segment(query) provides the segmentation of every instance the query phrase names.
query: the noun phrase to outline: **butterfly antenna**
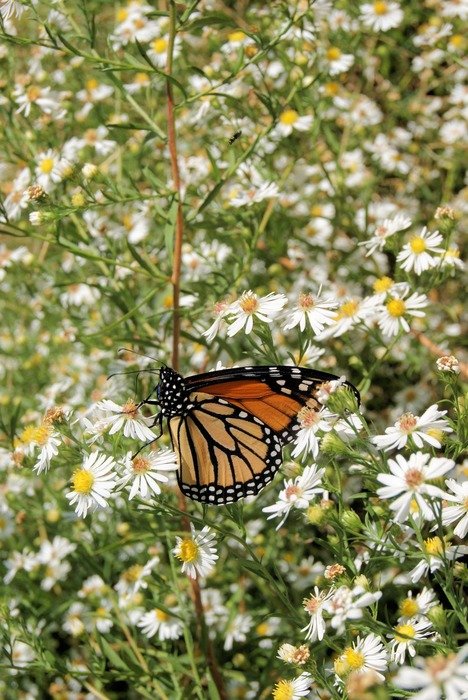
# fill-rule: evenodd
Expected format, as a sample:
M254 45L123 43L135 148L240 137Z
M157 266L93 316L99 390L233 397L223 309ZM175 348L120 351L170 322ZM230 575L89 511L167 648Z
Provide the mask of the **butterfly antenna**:
M134 354L151 360L157 363L162 364L160 361L153 357L146 354L142 353L139 352L129 348L122 347L118 349L118 352L126 352Z
M159 373L160 369L158 368L143 368L145 369L132 370L128 370L111 373L107 378L107 381L116 376L136 374L138 375L145 372L152 373ZM138 376L136 379L138 380Z

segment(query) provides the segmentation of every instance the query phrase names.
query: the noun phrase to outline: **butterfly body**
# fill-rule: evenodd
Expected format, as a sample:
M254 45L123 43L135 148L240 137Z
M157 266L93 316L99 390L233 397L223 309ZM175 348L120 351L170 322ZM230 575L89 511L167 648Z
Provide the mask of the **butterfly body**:
M173 446L179 460L178 482L182 492L194 500L215 504L226 504L257 493L272 480L282 462L282 447L293 440L299 428L298 413L305 406L318 413L323 406L316 396L318 390L329 382L339 380L335 375L299 367L281 366L260 366L227 369L184 377L168 367L162 367L156 391L157 400L147 400L146 403L157 404L161 410L155 421L160 423L166 417ZM345 382L359 399L359 394L353 386Z

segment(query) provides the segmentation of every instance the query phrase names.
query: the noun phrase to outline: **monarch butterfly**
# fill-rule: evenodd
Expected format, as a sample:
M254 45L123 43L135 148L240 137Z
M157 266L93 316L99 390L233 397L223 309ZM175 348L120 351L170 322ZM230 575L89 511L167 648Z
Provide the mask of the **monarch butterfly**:
M185 377L164 365L159 371L159 382L148 398L140 403L160 406L160 411L154 422L162 429L163 418L167 419L172 445L179 459L178 481L182 492L193 500L213 504L226 504L257 493L272 480L282 462L282 446L293 440L299 427L298 412L306 405L318 412L322 406L315 396L318 389L328 382L339 379L334 375L301 367L287 366L261 366L226 369ZM352 384L344 382L354 393L359 402L359 394ZM156 399L151 398L156 391Z

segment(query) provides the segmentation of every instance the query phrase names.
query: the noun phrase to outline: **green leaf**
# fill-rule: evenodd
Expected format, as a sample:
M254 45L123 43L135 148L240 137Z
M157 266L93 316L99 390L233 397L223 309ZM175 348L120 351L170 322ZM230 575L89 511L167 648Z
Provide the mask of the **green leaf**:
M130 670L126 663L125 663L111 646L104 637L100 636L98 641L102 651L104 655L110 663L113 668L119 670L128 672Z

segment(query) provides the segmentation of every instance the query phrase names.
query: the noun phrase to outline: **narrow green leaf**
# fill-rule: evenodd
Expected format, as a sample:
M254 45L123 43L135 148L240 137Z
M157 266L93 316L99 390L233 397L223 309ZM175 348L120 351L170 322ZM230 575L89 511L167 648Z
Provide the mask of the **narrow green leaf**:
M128 672L130 670L126 663L125 663L110 645L104 637L100 636L99 639L99 644L103 653L113 668L119 670Z

